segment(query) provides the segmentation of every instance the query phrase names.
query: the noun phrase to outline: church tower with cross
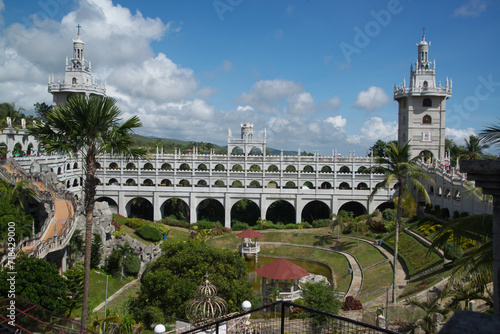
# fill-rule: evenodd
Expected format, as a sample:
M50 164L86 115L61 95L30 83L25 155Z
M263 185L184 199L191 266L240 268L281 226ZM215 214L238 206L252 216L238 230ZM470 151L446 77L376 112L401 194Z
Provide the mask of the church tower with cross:
M91 74L91 62L84 58L84 43L80 37L80 33L81 25L77 26L78 31L76 40L73 40L73 57L68 60L66 57L65 76L62 83L60 77L56 82L54 79L54 75L49 76L48 90L53 96L53 106L66 102L71 95L76 94L83 94L87 96L95 95L104 96L106 91L105 84L99 84Z
M430 62L429 53L430 42L425 40L425 28L423 28L422 41L417 44L418 50L417 62L411 65L409 83L404 79L402 84L394 87L394 100L398 102L398 142L400 146L410 142L412 157L422 154L430 158L443 161L446 157L445 146L445 128L446 100L452 96L452 81L447 78L443 86L440 81L436 83L435 73L436 67L435 61Z

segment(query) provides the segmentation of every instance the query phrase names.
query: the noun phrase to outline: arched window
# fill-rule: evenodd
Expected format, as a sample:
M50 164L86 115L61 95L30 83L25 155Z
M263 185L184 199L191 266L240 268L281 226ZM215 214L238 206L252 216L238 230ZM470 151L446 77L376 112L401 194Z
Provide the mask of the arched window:
M432 120L431 116L427 115L425 115L422 120L422 123L425 124L432 124Z
M428 88L428 83L429 82L425 81L423 83L423 88L426 89Z
M423 107L432 107L432 100L429 98L425 98L423 101Z
M72 79L72 84L77 84L77 80L74 76Z

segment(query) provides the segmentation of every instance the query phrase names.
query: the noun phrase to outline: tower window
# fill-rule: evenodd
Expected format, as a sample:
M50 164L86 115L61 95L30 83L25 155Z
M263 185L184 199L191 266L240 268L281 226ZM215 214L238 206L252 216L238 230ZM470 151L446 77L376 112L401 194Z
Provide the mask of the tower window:
M427 89L428 87L428 82L426 81L424 81L423 84L424 89Z
M425 98L423 101L423 107L432 107L432 100L429 98Z
M432 124L432 120L431 116L427 115L425 115L422 120L422 123L425 124Z
M72 79L72 84L77 84L77 80L74 76Z

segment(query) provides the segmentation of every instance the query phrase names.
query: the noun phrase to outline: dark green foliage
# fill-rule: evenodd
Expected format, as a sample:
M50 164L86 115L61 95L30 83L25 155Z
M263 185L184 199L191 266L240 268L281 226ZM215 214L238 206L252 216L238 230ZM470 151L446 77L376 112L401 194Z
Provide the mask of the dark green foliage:
M38 102L34 104L35 109L35 113L37 117L43 120L47 114L52 108L53 107L48 105L44 102L40 103Z
M286 224L285 227L285 229L296 229L300 226L297 224Z
M163 238L163 234L157 229L151 226L147 225L146 225L137 229L135 232L138 235L142 238L149 241L153 241L154 242L159 241Z
M119 274L121 270L121 266L122 256L119 250L118 249L114 249L111 253L105 260L104 268L103 268L106 272L114 275L118 275Z
M177 219L178 218L174 215L169 215L171 216L166 217L161 220L161 223L171 226L181 227L186 228L190 228L191 226L191 224L185 221Z
M91 257L90 266L93 270L94 269L98 268L100 264L103 252L103 247L101 237L99 234L94 234L91 246Z
M31 236L33 218L29 215L25 214L22 209L8 202L6 198L0 196L0 239L5 241L8 236L8 232L9 222L15 222L15 231L14 238L16 242L27 236Z
M23 256L16 257L13 271L6 267L0 269L0 295L3 298L13 297L9 295L10 285L8 280L11 276L8 272L16 272L15 279L15 296L22 297L49 310L62 315L65 311L64 306L61 302L61 298L66 295L68 289L65 279L60 275L56 266L48 263L47 261L33 257Z
M135 276L138 274L141 267L141 262L138 256L134 254L130 254L125 258L124 265L124 270L127 275Z
M303 227L304 228L311 228L312 226L307 222L302 222L299 224L298 225Z
M195 224L193 224L199 228L197 229L211 229L215 228L219 229L222 228L222 224L218 221L217 222L213 222L205 220L200 220Z
M135 230L145 225L145 221L139 218L129 218L125 220L125 225Z
M453 219L456 219L460 217L460 213L459 212L455 210L453 213Z
M306 283L302 291L302 298L304 301L306 306L332 314L338 314L342 306L342 303L339 297L335 293L335 289L327 282L323 281L318 283ZM310 316L313 319L314 327L318 327L325 323L329 319L325 316L320 314L311 313Z
M328 227L330 225L331 221L330 219L316 219L318 220L313 220L311 224L313 228Z
M448 208L445 208L441 209L441 217L445 219L449 219L450 217L450 213Z
M137 321L142 321L147 327L154 322L149 318L153 315L145 308L151 307L161 311L165 317L170 319L179 318L186 319L185 308L187 301L196 296L196 288L202 284L205 274L209 273L209 280L217 287L219 296L225 299L228 304L229 312L241 311L241 303L245 300L249 300L253 305L257 305L258 301L252 292L251 286L247 279L247 271L245 261L238 253L223 249L208 246L204 242L196 240L190 240L182 242L163 243L162 248L163 252L161 257L151 264L143 275L141 281L141 289L136 298L130 301L130 307Z
M443 249L444 255L446 259L454 261L455 260L460 259L463 255L464 253L462 247L459 245L449 242L444 245L442 249Z
M383 218L386 220L391 221L395 221L396 219L396 210L394 209L385 209L382 214Z
M64 275L66 278L66 282L68 289L66 294L62 296L61 301L66 311L66 316L69 317L74 309L81 307L83 296L83 292L84 270L83 264L79 263L72 268L66 271Z
M249 225L246 223L241 222L237 221L233 221L232 230L235 231L243 231L249 228Z

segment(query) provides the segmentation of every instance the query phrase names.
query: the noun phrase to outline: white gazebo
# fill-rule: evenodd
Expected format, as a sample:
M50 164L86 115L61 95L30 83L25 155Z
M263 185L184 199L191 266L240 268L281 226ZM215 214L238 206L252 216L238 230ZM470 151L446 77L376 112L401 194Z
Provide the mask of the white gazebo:
M235 236L242 238L242 243L239 247L239 250L242 255L249 254L254 254L256 263L258 259L258 254L260 251L260 247L257 243L257 239L263 236L263 235L251 229L244 230ZM254 240L252 243L252 238Z

